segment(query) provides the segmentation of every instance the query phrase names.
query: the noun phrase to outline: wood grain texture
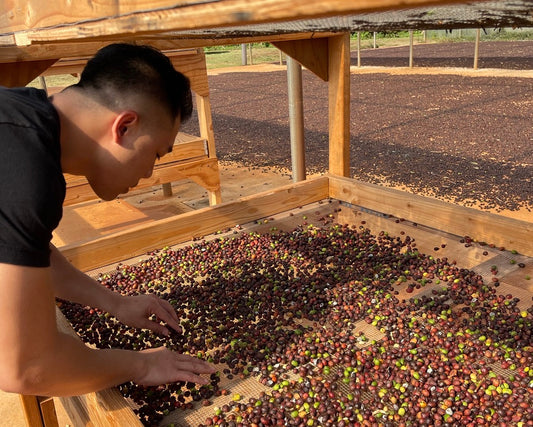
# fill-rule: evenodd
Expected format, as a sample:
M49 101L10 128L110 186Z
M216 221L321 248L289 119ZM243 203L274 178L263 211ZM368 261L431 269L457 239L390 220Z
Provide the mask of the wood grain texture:
M111 2L72 2L68 0L53 0L49 1L37 0L13 0L4 9L0 17L0 33L15 34L15 45L28 45L34 42L41 42L67 40L79 40L110 36L125 36L133 34L160 33L172 30L184 30L264 23L298 19L305 19L386 10L390 9L455 3L459 0L327 0L293 0L289 2L285 0L224 0L216 2L201 2L194 0L183 0L179 2L166 0L136 1L126 0Z
M350 160L350 47L349 32L342 35L328 38L328 68L329 82L328 86L329 122L329 173L345 177L349 176Z
M41 398L39 403L40 405L41 413L43 421L44 427L59 427L58 419L56 413L54 401L52 397Z
M31 61L46 59L81 57L91 56L100 48L110 43L117 42L127 42L150 45L164 51L176 49L197 48L220 45L260 42L314 38L321 38L331 36L335 33L315 33L305 32L294 34L264 35L237 37L236 36L209 38L191 35L177 37L173 31L168 33L159 33L152 35L132 35L118 38L112 36L94 41L77 40L74 44L68 41L24 46L16 46L12 36L0 36L0 63Z
M328 177L320 177L315 179L281 187L277 189L242 198L236 201L224 203L140 226L86 243L69 245L59 248L67 259L80 269L86 271L136 256L168 245L172 245L210 234L219 230L265 217L323 199L328 197Z
M330 176L330 196L349 203L379 212L392 215L398 218L402 218L459 236L469 236L479 241L514 250L529 256L533 256L533 223L514 219L494 214L460 206L438 200L388 188L349 179Z
M13 87L22 87L26 85L41 74L45 70L51 66L58 59L53 59L47 60L11 63L0 63L0 86Z
M190 179L198 184L210 192L220 191L220 176L217 158L199 158L201 159L182 162L172 162L163 164L154 169L153 175L149 178L141 179L135 189L137 189L169 183L186 179ZM98 198L86 180L82 177L69 178L64 202L64 206L66 206Z
M19 395L22 408L25 419L28 426L35 427L44 427L41 414L39 403L37 396L23 395Z
M311 39L296 40L288 41L274 42L273 44L279 49L308 69L323 80L328 81L328 40L325 38L313 38Z

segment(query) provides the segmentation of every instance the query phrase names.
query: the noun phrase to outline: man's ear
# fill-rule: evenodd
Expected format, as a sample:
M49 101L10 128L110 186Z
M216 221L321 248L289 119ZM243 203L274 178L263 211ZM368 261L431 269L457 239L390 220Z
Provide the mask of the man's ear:
M132 128L138 123L138 114L134 111L128 110L120 113L116 116L113 122L112 127L113 141L117 143L121 144L125 135L129 132L131 132Z

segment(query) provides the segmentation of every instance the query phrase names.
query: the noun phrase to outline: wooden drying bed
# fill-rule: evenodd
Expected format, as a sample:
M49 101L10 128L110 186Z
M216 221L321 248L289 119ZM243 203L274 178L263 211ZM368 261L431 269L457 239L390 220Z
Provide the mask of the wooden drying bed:
M377 233L383 229L394 235L411 223L409 233L415 233L421 251L428 250L445 239L448 244L449 256L457 259L458 265L465 268L482 267L486 264L498 264L501 272L510 270L508 259L495 253L487 257L481 256L482 248L466 248L458 242L460 237L468 235L475 239L518 251L526 265L520 277L509 275L509 280L503 278L502 282L526 292L532 292L531 286L523 280L524 274L533 270L533 249L530 243L533 239L533 224L454 205L441 201L336 176L324 176L240 199L234 202L224 203L107 236L88 243L62 247L63 254L75 265L84 270L96 269L114 261L122 261L142 255L151 250L182 243L240 224L244 224L244 233L256 226L256 220L277 215L288 217L287 212L330 198L343 202L343 215L338 221L351 221L344 211L352 211L357 215L365 215L366 222ZM65 408L75 425L87 425L90 419L96 425L141 425L126 401L115 388L104 391L76 397L56 399L58 404ZM58 323L68 329L68 325L58 310ZM400 218L403 222L393 221Z

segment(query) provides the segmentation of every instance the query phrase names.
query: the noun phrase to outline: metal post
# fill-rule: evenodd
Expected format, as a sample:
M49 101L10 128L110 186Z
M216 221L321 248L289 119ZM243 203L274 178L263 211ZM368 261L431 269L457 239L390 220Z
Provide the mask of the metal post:
M252 48L252 43L249 44L250 58L250 65L253 65L253 61Z
M286 56L287 69L289 108L290 130L291 153L292 165L292 176L293 182L304 181L306 177L305 164L304 125L303 119L302 82L302 68L300 64L290 56Z
M242 65L247 65L247 45L243 43L242 45L241 43L241 49Z
M409 67L412 68L413 66L413 31L411 28L409 31Z
M357 33L357 67L360 67L361 65L361 57L360 53L361 49L361 35L359 31Z
M48 92L45 77L43 76L39 76L38 80L39 80L41 87L45 92Z
M473 68L476 69L478 68L479 49L480 37L480 28L476 29L475 47L474 54L474 61Z

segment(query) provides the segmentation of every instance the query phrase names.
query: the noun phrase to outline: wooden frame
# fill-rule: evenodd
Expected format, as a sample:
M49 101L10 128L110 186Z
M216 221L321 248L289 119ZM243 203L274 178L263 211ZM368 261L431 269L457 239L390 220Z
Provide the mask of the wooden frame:
M98 268L112 261L121 261L154 249L186 242L193 238L207 235L225 228L270 216L329 198L407 220L459 236L468 235L478 240L509 248L533 257L533 249L530 243L533 239L533 224L448 203L342 177L329 175L292 184L270 191L242 198L233 202L229 202L155 222L150 225L127 230L87 243L62 248L63 254L77 267L88 270ZM132 410L115 388L77 397L56 399L69 413L77 425L87 425L90 419L96 425L141 425L140 421L136 420ZM66 330L70 326L58 310L58 323ZM104 419L109 424L99 424Z

